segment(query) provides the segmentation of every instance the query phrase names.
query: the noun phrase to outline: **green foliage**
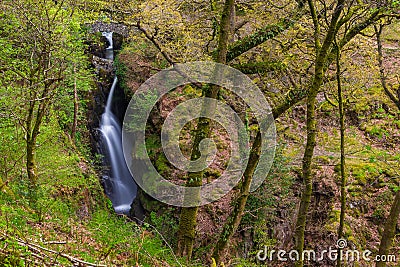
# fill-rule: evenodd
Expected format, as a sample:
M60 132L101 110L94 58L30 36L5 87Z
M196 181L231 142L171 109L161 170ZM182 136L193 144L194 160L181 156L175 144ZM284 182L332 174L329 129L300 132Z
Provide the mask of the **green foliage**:
M378 220L381 220L385 218L386 217L385 214L385 210L381 208L377 208L377 210L376 208L372 214L372 217Z
M168 173L169 174L171 170L171 169L169 165L169 162L165 155L162 152L157 158L155 162L155 166L159 173L165 177L169 177Z
M127 78L126 74L128 70L127 66L122 62L118 56L116 56L116 58L114 60L114 65L116 70L115 74L118 78L119 84L121 88L125 93L126 96L129 97L133 94L127 85Z
M83 53L84 47L82 46L79 51L75 52L76 56L73 63L70 64L67 70L66 77L60 89L63 93L58 95L55 100L53 109L56 116L61 127L65 132L70 133L74 117L74 107L73 103L74 99L74 87L76 86L78 93L79 108L78 111L78 127L84 124L86 120L86 114L84 113L87 101L85 95L89 91L93 89L93 76L90 72L90 70L86 68L88 61L86 57L79 53ZM78 140L81 136L78 128L77 136Z
M23 0L5 1L2 5L3 15L0 24L10 24L14 30L0 32L1 43L6 45L0 47L0 64L2 68L0 84L0 91L3 116L12 117L11 123L25 136L26 166L26 171L32 187L36 187L38 180L38 171L36 151L38 146L38 139L43 125L53 114L57 115L60 125L67 131L71 122L71 107L68 103L71 98L65 97L71 94L72 88L82 91L88 91L90 87L90 76L87 67L87 60L85 60L80 17L75 12L73 3L67 1L59 3L52 1L42 1L37 3ZM71 87L71 78L74 82Z
M383 137L387 137L389 134L387 130L375 125L371 126L373 127L367 127L366 132L373 136L378 137L376 138L382 139Z
M161 142L160 138L156 135L149 135L146 139L146 148L149 156L152 160L156 155L156 154L161 147Z
M283 155L283 145L281 145L276 152L274 163L268 175L263 183L254 193L250 195L246 204L246 213L243 217L241 223L241 228L252 227L253 235L253 241L258 245L262 246L274 242L268 234L268 229L274 222L277 210L283 206L289 209L292 208L290 203L280 202L283 200L290 194L290 188L293 182L293 177L290 172L289 159Z
M170 246L176 244L177 240L176 241L176 236L178 229L179 223L177 219L174 215L175 209L171 207L168 207L168 208L160 210L156 212L151 212L150 215L149 221L153 226L165 240ZM149 230L153 230L150 227Z
M48 122L43 125L41 134L38 140L38 164L40 168L40 182L36 191L32 192L24 172L20 172L23 162L19 161L7 174L14 178L8 183L7 190L0 193L0 233L7 233L9 237L3 240L0 235L0 246L5 249L0 255L2 266L25 266L25 259L31 259L31 252L27 247L18 244L17 239L27 239L44 247L50 248L93 263L100 261L111 265L118 264L129 266L133 266L138 263L142 266L152 266L166 262L171 266L178 266L170 249L165 246L162 237L153 229L149 227L145 230L140 228L137 224L115 214L109 201L104 195L97 176L89 165L81 169L86 163L70 145L56 118L52 116ZM170 212L159 218L156 215L155 220L161 230L166 232L165 236L172 238L177 225L170 216ZM6 146L14 141L12 127L8 128L0 127L0 136L7 141ZM67 241L69 245L50 245L45 243L52 240ZM16 158L20 154L19 150L7 150L8 158ZM68 266L68 261L59 257L61 263Z
M193 98L200 97L202 93L201 89L188 85L185 85L182 91L183 95L188 96L186 97Z
M143 119L148 117L148 116L147 112L151 110L159 97L159 92L155 89L151 89L141 94L136 96L135 99L136 101L134 106L138 108L134 110L132 108L130 115L129 121L130 123L126 125L127 129L130 131L141 131L142 129L137 128L139 127L137 122L142 121Z
M25 257L30 253L25 249L27 248L18 245L15 241L11 240L6 240L6 241L8 245L5 250L4 253L5 251L4 255L2 252L0 255L0 261L4 267L21 267L25 266L23 259L23 257Z
M361 163L352 163L352 161L349 165L349 170L354 177L357 181L359 185L365 185L380 174L381 170L377 168L378 167L374 164L366 163L359 162Z

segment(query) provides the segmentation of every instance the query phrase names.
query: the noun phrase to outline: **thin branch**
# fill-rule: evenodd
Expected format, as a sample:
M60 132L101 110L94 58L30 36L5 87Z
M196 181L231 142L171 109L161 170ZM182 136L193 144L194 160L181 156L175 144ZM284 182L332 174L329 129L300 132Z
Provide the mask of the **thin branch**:
M40 253L49 257L47 254L43 253L43 251L52 253L57 255L68 260L69 261L74 264L82 264L87 266L106 267L107 265L102 264L98 264L87 262L71 256L67 254L41 246L32 242L25 241L19 238L12 237L8 235L5 233L1 233L4 237L14 239L17 241L18 245L25 246L30 250L37 253Z
M140 21L137 21L136 27L145 35L147 39L151 41L153 44L160 52L168 62L172 65L173 65L178 62L174 60L173 60L171 56L163 50L161 46L158 42L154 37L155 36L150 35L146 29L142 27Z
M137 221L142 223L147 226L149 226L161 237L164 242L168 247L170 249L171 253L173 256L175 260L178 264L178 265L182 267L181 263L178 260L172 248L168 242L166 240L162 234L152 225L148 223L143 221L136 217L133 218L137 220Z
M396 106L400 109L400 99L397 99L396 97L388 87L387 83L387 79L384 68L383 63L383 58L382 45L381 36L384 26L380 24L378 28L375 24L374 27L376 35L377 42L378 58L378 62L380 74L381 84L386 94Z

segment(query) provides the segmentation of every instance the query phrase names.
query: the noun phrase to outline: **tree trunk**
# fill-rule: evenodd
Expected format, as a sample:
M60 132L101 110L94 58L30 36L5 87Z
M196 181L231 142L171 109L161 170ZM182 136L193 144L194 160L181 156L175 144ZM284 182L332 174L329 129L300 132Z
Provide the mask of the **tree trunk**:
M400 213L400 189L396 194L394 201L392 205L390 213L385 223L384 232L382 236L381 241L379 248L379 255L388 255L395 235L396 227L397 223ZM400 101L399 88L397 92L398 97L389 89L386 81L386 77L383 64L383 57L381 37L383 26L379 24L379 28L375 25L375 30L377 39L378 51L378 60L380 72L381 83L384 90L387 95L398 108L400 111ZM377 262L376 265L378 267L382 267L386 266L386 262Z
M37 176L37 171L35 159L36 146L35 142L36 144L35 138L27 138L26 145L26 155L27 159L26 164L27 171L29 182L30 182L32 187L36 187L38 177Z
M256 138L253 144L249 159L248 164L245 171L243 175L243 182L240 188L240 192L238 197L235 202L233 211L225 223L223 229L215 246L212 257L214 258L217 264L219 264L223 256L225 250L228 246L229 241L236 231L241 221L249 194L253 175L254 172L258 163L261 150L261 134L257 132Z
M34 118L35 101L34 100L36 97L36 93L34 93L33 96L33 100L30 102L27 115L25 122L26 136L26 169L30 185L33 189L36 185L38 177L37 176L37 171L35 159L36 145L36 138L33 133L32 127Z
M315 111L316 97L323 82L324 74L326 70L325 66L329 61L329 54L336 35L336 26L344 6L344 0L339 0L337 3L332 16L327 33L321 46L320 44L319 37L320 37L318 17L316 13L313 0L309 0L308 2L313 20L314 26L315 48L316 52L315 67L315 72L312 83L309 90L307 100L307 123L306 121L307 139L306 146L303 158L302 171L304 187L297 216L294 239L295 241L295 248L300 256L300 260L294 264L298 267L303 267L303 261L301 257L304 249L304 238L306 222L306 218L308 211L312 193L312 184L313 180L311 167L314 150L316 144L317 122L315 116Z
M303 177L304 189L301 198L300 205L297 218L295 232L295 248L301 256L304 248L304 237L306 221L306 217L311 199L312 191L312 171L311 167L312 159L316 142L316 133L317 131L316 126L315 111L316 93L319 87L315 86L314 85L313 89L307 99L307 140L305 152L303 158L302 173ZM301 260L295 264L297 266L303 266L303 261Z
M195 236L195 230L197 223L196 218L197 220L198 207L189 207L183 208L180 215L178 235L177 254L181 256L186 256L188 261L191 259L193 248Z
M383 236L382 234L381 242L379 248L379 255L389 255L390 248L392 247L393 239L395 235L396 227L400 212L400 190L398 190L395 197L394 201L392 205L390 213L386 221ZM376 266L378 267L382 267L386 266L386 262L377 262Z
M192 255L193 246L195 237L196 219L197 219L198 207L183 207L181 211L179 223L178 234L177 254L182 256L186 256L189 261ZM201 157L201 153L199 149L199 144L203 138L208 138L211 132L210 125L210 120L204 117L200 117L198 121L198 125L195 134L195 140L194 140L191 158L192 161L196 160ZM185 186L194 187L198 187L202 185L203 174L202 170L201 172L189 173L189 181ZM208 108L206 107L202 107L203 110ZM188 196L188 198L193 198L193 196Z
M383 29L383 25L379 25L379 27L375 26L374 27L376 35L377 42L378 56L378 63L380 72L380 76L381 84L383 88L385 93L390 99L397 107L400 111L400 89L397 90L396 94L389 88L387 82L387 78L385 74L385 70L383 64L383 54L382 47L381 36ZM396 96L397 93L397 98Z
M341 79L340 74L341 76L340 59L340 51L341 50L337 49L336 54L336 74L338 94L339 111L340 133L340 152L341 150L340 165L341 177L340 186L341 198L340 200L341 204L339 225L338 232L338 239L341 239L343 236L344 226L344 222L346 210L346 185L347 181L345 165L345 119L343 101L343 95L341 83ZM339 267L341 266L341 260L338 256L337 265ZM337 42L336 45L337 48Z
M77 124L78 111L79 105L77 89L76 71L76 67L74 64L74 70L73 68L74 74L74 107L73 122L71 132L71 137L73 144L75 144L75 140Z
M183 207L181 211L178 233L177 255L186 256L189 261L192 255L193 247L195 236L196 222L198 210L198 207ZM223 11L221 17L219 38L217 52L215 59L216 62L226 64L226 57L229 38L231 34L231 14L233 16L234 0L226 0L225 2ZM198 119L198 126L195 134L195 138L192 151L191 160L197 160L201 155L198 146L201 140L210 136L211 130L211 121L207 118L203 117ZM202 185L203 172L199 172L195 173L190 173L188 186L196 187ZM218 86L213 85L203 91L203 96L216 99L219 91ZM208 112L212 112L208 106L203 106L202 109Z

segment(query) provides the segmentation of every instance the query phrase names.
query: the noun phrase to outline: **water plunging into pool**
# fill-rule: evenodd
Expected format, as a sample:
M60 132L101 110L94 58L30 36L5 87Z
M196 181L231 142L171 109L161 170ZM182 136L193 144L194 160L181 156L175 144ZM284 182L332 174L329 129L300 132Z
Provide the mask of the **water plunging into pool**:
M105 162L109 163L110 170L111 192L107 192L107 194L111 200L116 213L127 214L129 213L131 203L136 196L137 190L137 186L133 179L125 161L122 148L122 138L121 125L114 113L112 112L113 98L117 86L118 78L115 76L111 87L104 112L101 117L100 128L105 154ZM113 47L112 32L104 32L103 35L107 38L109 45L106 50L106 58L112 60L114 56Z

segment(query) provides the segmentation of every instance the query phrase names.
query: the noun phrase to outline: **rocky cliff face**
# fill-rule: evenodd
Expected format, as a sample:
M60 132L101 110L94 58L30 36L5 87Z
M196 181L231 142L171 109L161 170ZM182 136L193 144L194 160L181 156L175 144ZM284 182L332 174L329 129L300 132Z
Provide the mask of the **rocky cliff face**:
M115 72L113 61L105 58L105 50L109 45L107 40L104 36L100 36L100 43L94 43L96 42L89 43L89 47L88 52L91 57L91 63L95 73L95 89L89 92L87 96L88 104L88 110L87 114L88 122L87 126L91 134L91 147L94 154L100 152L100 145L99 147L100 135L98 129L101 118L113 79ZM119 108L116 111L118 118L122 120L128 101L126 101L124 94L118 90L117 97L122 101L122 105L118 105ZM115 54L121 49L124 37L117 33L113 33L114 50Z
M96 89L88 93L88 113L87 111L88 124L87 126L91 134L91 147L94 154L100 152L100 148L99 144L100 138L100 134L98 130L102 114L104 110L107 97L114 73L111 60L104 59L99 57L95 55L92 55L92 64L95 70L96 78L95 82L96 86Z
M88 123L87 127L89 128L91 140L91 146L93 154L103 154L101 142L102 142L101 134L99 128L102 115L104 111L107 100L114 77L117 73L117 67L114 60L106 59L106 48L110 45L105 37L100 37L100 44L89 44L89 52L91 55L91 61L95 74L96 89L88 93L87 99L88 101L88 111L87 113ZM112 107L113 112L120 122L122 122L124 118L125 112L130 100L120 85L120 80L124 79L119 77L119 81L113 95L113 103L115 103ZM139 222L144 219L144 212L140 198L138 196L132 204L132 208L131 217ZM100 174L100 181L106 194L111 191L112 186L109 177L109 170L102 170ZM122 47L124 36L114 32L113 37L114 58L116 58ZM142 195L142 193L138 191L138 195Z

